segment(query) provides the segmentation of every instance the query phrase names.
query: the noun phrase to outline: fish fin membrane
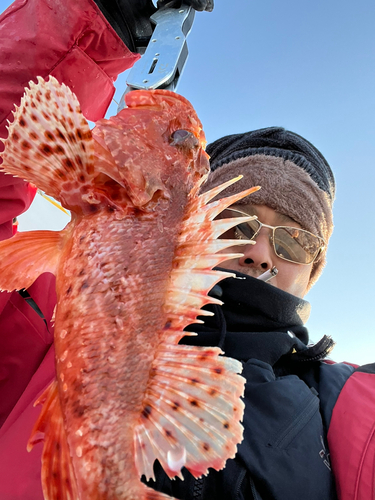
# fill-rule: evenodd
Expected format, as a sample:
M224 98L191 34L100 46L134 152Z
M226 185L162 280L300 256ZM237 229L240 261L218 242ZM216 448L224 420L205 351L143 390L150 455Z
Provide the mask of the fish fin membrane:
M66 435L64 425L62 412L59 399L57 381L55 380L45 391L35 404L39 404L43 403L43 408L34 427L27 448L30 452L34 445L43 440L44 442L42 457L42 487L45 500L75 500L79 498L76 480L75 478Z
M167 316L164 338L176 343L185 335L184 328L196 321L197 316L204 315L205 311L200 309L207 304L218 303L217 299L208 296L208 292L221 280L236 276L232 273L212 269L225 261L241 257L242 253L222 253L226 248L236 245L249 244L248 240L231 240L219 239L217 238L244 219L235 218L227 219L216 219L219 214L230 205L258 190L258 186L246 190L226 198L210 203L210 199L227 187L241 179L239 176L197 197L192 196L188 204L185 218L182 224L173 262L164 308Z
M236 253L216 253L234 245L233 241L217 240L220 235L239 222L234 219L215 219L226 208L242 198L260 189L255 187L212 203L207 203L224 189L242 177L238 177L197 197L195 188L193 188L177 244L165 302L166 322L159 336L161 340L152 364L149 383L146 391L139 423L135 430L135 459L138 472L149 478L154 478L153 463L157 458L170 478L178 476L182 479L181 468L186 467L196 478L207 473L209 467L218 470L223 468L227 459L234 457L243 436L242 420L244 407L241 397L244 391L245 379L240 376L242 365L239 361L222 356L223 352L217 347L203 347L179 345L179 340L186 335L195 335L184 331L185 326L199 322L198 318L213 314L200 308L208 304L220 304L220 300L207 296L210 289L221 280L235 274L211 269L225 260L243 255ZM234 243L240 245L241 239Z
M141 484L143 491L141 494L143 496L137 496L137 500L176 500L175 498L170 496L154 490L149 487L145 487L143 486L145 485Z
M178 345L169 345L159 350L157 358L153 364L151 374L152 382L147 393L139 424L135 430L135 458L138 472L149 478L153 478L153 462L157 458L170 478L177 476L183 478L179 470L184 466L196 477L206 474L209 467L219 470L223 468L227 459L235 456L238 443L242 440L243 428L240 423L243 413L244 405L240 398L243 394L245 379L237 374L242 370L241 362L218 355L223 353L219 348L213 348Z
M89 126L80 109L78 99L65 84L61 84L51 76L47 82L38 76L38 83L29 82L30 88L26 88L20 104L14 113L14 120L8 127L8 138L4 141L5 149L2 154L3 162L1 170L7 173L24 179L34 184L51 196L59 200L63 206L68 208L82 204L82 192L90 197L90 189L94 173L94 144Z
M47 272L56 273L64 238L64 231L57 232L53 231L31 231L18 233L11 238L0 242L0 290L12 291L30 287L40 274Z

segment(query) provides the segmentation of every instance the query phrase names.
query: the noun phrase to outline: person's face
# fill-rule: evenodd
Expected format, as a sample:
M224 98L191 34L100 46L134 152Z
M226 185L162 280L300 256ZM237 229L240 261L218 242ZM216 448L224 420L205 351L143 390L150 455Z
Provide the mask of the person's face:
M290 262L282 259L275 254L270 237L271 229L262 227L259 233L256 237L256 244L240 245L231 247L222 253L243 253L243 257L225 261L219 265L230 270L238 271L242 273L256 278L275 265L279 273L274 277L268 283L284 291L301 298L305 295L309 280L313 264L305 265ZM302 227L289 217L285 216L266 206L262 205L248 205L234 205L230 208L237 209L250 215L256 215L260 222L272 226L276 226L285 225L300 228ZM232 238L233 231L228 231L221 238Z

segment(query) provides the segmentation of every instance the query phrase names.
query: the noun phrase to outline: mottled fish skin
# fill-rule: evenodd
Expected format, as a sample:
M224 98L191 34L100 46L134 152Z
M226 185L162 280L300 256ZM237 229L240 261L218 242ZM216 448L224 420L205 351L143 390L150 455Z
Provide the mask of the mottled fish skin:
M220 469L236 452L236 445L241 441L244 379L237 374L241 371L240 363L220 355L220 349L177 345L187 325L195 322L204 304L221 302L206 295L213 285L231 274L212 271L212 267L229 258L221 251L233 243L215 239L237 221L213 220L225 208L253 190L210 204L206 204L234 180L201 196L197 193L209 170L208 158L204 151L205 138L199 121L189 101L169 91L137 91L126 95L127 108L111 119L99 121L92 133L80 111L78 101L68 88L52 78L47 82L38 77L38 85L31 83L10 127L3 155L3 170L32 182L72 212L72 221L59 233L44 231L21 233L0 245L0 288L6 290L28 287L43 271L56 274L57 304L55 326L56 380L38 400L44 405L29 442L29 449L44 436L42 481L45 500L140 500L169 498L146 487L139 480L140 476L153 477L152 463L158 459L170 477L178 476L183 465L196 476L207 473L209 467Z
M174 244L178 230L175 213L167 210L161 214L157 212L142 214L135 218L130 215L119 221L111 214L100 212L92 217L82 219L76 224L71 244L67 250L70 259L61 259L62 264L57 276L64 276L57 288L59 306L56 313L56 331L60 332L55 339L57 376L61 401L69 434L68 439L78 481L85 498L94 498L95 491L107 491L109 476L112 483L109 489L116 491L137 477L133 455L133 429L141 414L152 361L166 322L162 306L166 292Z

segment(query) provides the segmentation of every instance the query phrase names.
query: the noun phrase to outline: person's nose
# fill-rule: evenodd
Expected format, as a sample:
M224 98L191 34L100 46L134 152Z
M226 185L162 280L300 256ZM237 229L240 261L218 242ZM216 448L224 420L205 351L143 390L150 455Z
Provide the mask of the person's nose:
M262 273L273 267L274 263L274 254L271 242L269 237L268 230L262 227L262 229L256 238L256 244L251 244L243 246L241 250L244 255L239 258L239 265L246 267L250 267L255 269L259 269Z

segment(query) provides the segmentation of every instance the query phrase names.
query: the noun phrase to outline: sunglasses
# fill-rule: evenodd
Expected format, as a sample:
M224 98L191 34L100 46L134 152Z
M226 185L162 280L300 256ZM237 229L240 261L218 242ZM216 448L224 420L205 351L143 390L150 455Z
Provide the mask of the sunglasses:
M304 265L311 264L318 256L325 247L325 243L323 239L305 230L299 228L287 226L271 226L261 223L254 215L254 219L237 225L229 231L234 231L234 238L244 240L255 240L263 226L271 230L270 238L275 254L280 258L287 261ZM221 213L221 218L226 219L242 217L248 217L250 215L234 209L226 209Z

